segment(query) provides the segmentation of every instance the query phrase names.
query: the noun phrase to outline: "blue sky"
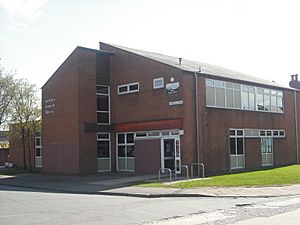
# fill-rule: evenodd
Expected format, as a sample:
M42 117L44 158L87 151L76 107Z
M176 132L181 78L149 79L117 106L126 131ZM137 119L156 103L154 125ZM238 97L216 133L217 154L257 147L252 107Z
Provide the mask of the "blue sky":
M74 0L0 0L0 50L1 64L7 69L16 69L19 75L26 78L41 87L74 49L77 45L98 49L99 41L181 57L222 66L287 85L291 74L300 73L300 33L299 29L300 13L300 1L294 0L187 0L183 1L175 0Z

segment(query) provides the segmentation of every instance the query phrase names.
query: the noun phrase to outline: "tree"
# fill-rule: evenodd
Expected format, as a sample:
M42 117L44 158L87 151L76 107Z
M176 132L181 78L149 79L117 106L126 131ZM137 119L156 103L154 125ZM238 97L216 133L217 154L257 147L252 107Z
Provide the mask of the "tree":
M23 157L24 169L27 169L26 162L26 147L27 147L29 162L29 170L31 171L32 167L31 162L31 138L35 133L40 126L41 116L40 101L37 95L38 91L35 85L30 83L25 79L21 79L16 82L15 94L12 99L12 108L11 121L16 129L16 134L22 139Z
M3 130L4 125L5 126L9 119L11 112L11 103L15 93L15 86L14 77L11 72L6 72L0 63L0 126Z

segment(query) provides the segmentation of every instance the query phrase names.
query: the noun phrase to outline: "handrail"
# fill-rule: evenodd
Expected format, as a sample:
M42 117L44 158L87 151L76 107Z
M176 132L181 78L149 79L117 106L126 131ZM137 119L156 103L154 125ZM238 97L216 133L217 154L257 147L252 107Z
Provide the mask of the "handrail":
M178 168L186 168L187 180L189 180L189 170L187 165L182 165L175 167ZM177 178L176 168L175 171L175 178Z
M161 171L168 171L170 175L169 174L170 184L172 181L172 173L171 169L167 168L160 168L158 172L158 178L160 181L161 175Z
M205 176L205 167L203 163L192 163L191 168L191 176L193 179L193 175L194 165L200 166L199 165L202 167L202 178L206 177Z

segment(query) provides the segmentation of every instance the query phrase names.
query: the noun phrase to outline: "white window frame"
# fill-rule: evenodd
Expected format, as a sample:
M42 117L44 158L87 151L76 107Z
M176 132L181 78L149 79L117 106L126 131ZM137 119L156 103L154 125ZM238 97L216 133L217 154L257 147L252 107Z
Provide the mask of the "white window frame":
M215 94L214 95L214 104L212 105L206 103L206 106L210 108L216 108L233 109L247 111L265 112L270 113L276 113L283 114L284 112L284 94L282 90L265 88L251 85L246 85L227 81L217 80L207 78L205 79L205 83L206 87L210 87L213 88ZM217 100L217 96L216 91L217 88L225 89L225 106L217 106L216 104ZM233 91L233 101L234 107L231 107L227 106L227 90ZM259 110L258 108L257 101L258 94L261 94L263 97L263 103L262 103L264 108L263 110ZM254 93L254 102L255 106L254 109L247 109L249 108L250 98L250 93ZM240 107L236 107L235 97L236 91L240 92L240 99L241 105ZM247 93L247 98L248 108L243 109L243 93ZM271 96L276 97L276 106L272 111L271 97ZM270 106L269 104L267 109L264 105L266 98L269 98ZM217 84L221 83L221 82L225 83L225 86L219 86ZM279 103L283 104L282 105L282 110L279 110ZM230 83L234 86L230 87L226 86L229 82ZM240 85L241 88L239 89L236 88L235 85ZM245 91L245 87L246 88L250 89L247 91ZM249 90L253 88L254 92ZM278 101L281 99L281 102Z
M97 116L95 116L98 117L98 113L108 113L108 121L109 119L108 123L98 123L96 124L101 125L110 125L111 123L111 119L110 104L110 86L106 85L96 85L96 87L100 86L109 88L108 89L108 94L100 93L99 94L96 90L96 96L108 96L108 111L101 111L96 108L96 110ZM98 118L95 119L97 119L97 122L98 122Z
M162 77L158 78L154 78L153 81L153 89L159 89L164 88L164 78ZM162 83L162 84L158 86L156 86L156 81L160 81L161 79Z
M37 136L36 134L35 136L35 157L38 158L42 158L42 145L41 141L43 141L41 139L41 135ZM40 156L37 156L36 153L36 149L39 148L40 150ZM37 139L39 139L40 141L40 145L37 145L36 142L37 144Z
M133 83L118 85L117 87L118 95L120 95L132 93L139 92L139 82L135 82ZM138 89L136 90L130 90L130 86L134 86L132 85L138 85ZM119 89L124 87L127 87L127 91L125 92L120 92Z
M97 142L100 141L108 141L109 143L109 157L102 158L98 158L98 150L97 153L97 160L101 160L100 161L104 159L105 160L107 160L108 158L109 162L109 169L107 170L99 170L97 167L97 171L100 172L112 171L111 170L111 137L110 133L104 132L98 132L96 133L97 137L96 135ZM98 135L100 134L107 134L108 136L108 138L99 138Z
M135 160L135 157L128 157L127 154L127 146L135 146L135 133L133 132L119 132L121 133L116 133L116 161L117 171L126 171L133 172L135 171L135 167L134 170L129 170L128 167L127 163L127 159L131 159ZM125 156L121 157L119 157L118 150L118 146L125 146ZM119 169L118 160L120 158L125 160L125 169ZM133 143L127 143L127 134L133 134ZM124 135L124 143L119 143L118 136L120 134Z

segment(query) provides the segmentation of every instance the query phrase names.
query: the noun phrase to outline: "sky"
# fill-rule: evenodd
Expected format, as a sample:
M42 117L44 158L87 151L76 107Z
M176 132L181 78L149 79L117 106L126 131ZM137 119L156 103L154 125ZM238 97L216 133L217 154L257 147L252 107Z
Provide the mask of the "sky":
M77 46L99 49L99 41L103 42L180 57L221 66L248 74L256 76L288 86L290 75L300 73L300 1L294 0L131 0L0 0L0 64L7 70L16 70L19 77L23 77L41 87Z

